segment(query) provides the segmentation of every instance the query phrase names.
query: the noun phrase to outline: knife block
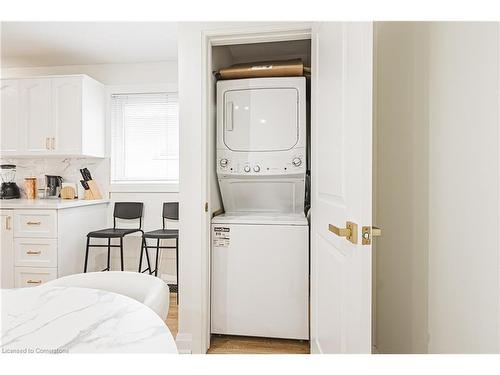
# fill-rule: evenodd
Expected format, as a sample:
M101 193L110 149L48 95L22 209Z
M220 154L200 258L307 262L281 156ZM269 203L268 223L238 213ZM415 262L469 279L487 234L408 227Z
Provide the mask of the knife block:
M91 180L87 181L89 188L89 189L84 191L84 199L87 200L91 200L102 199L102 196L97 184L94 180Z

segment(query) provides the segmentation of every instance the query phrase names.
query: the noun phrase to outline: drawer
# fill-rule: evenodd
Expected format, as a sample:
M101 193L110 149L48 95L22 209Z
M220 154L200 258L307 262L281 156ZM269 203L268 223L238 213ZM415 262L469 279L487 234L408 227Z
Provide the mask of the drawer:
M15 267L15 288L37 286L57 278L57 268L46 268L24 267Z
M15 238L14 242L15 254L15 266L30 267L57 267L57 239L23 238Z
M57 214L55 210L14 210L14 237L56 238L57 236Z

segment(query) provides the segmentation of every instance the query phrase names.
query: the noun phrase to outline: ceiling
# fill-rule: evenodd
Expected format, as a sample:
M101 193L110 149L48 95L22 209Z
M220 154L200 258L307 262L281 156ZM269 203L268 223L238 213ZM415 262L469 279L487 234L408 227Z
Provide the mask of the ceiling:
M74 65L149 62L177 60L177 23L173 22L1 22L1 59L2 67L12 67Z

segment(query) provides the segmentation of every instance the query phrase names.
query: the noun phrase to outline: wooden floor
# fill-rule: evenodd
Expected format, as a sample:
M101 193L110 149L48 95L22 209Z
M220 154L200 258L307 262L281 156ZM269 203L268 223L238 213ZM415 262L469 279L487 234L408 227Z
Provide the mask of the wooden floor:
M208 354L309 354L309 341L304 341L278 339L246 337L238 336L212 335L211 344ZM178 312L177 297L175 293L170 293L170 308L166 323L174 337L178 334Z
M177 294L175 293L170 293L170 303L169 312L167 318L166 323L171 332L175 340L178 330L178 315Z
M208 354L309 354L309 342L307 341L292 340L250 337L218 335L212 335L211 344Z

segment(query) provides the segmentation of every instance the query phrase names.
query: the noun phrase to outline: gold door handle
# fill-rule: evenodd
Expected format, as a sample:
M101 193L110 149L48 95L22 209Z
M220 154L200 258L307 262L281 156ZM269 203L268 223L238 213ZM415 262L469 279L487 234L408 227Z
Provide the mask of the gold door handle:
M373 237L377 237L382 235L382 229L378 227L372 226L363 226L362 229L362 244L365 245L370 245Z
M342 237L346 237L347 240L354 244L357 244L357 228L358 228L357 224L349 221L346 221L346 227L344 228L340 228L332 224L329 224L329 230L338 236Z
M11 224L11 216L7 216L6 219L5 228L6 230L10 230L12 229Z
M42 280L33 280L29 279L31 280L27 280L27 284L41 284L42 282Z

